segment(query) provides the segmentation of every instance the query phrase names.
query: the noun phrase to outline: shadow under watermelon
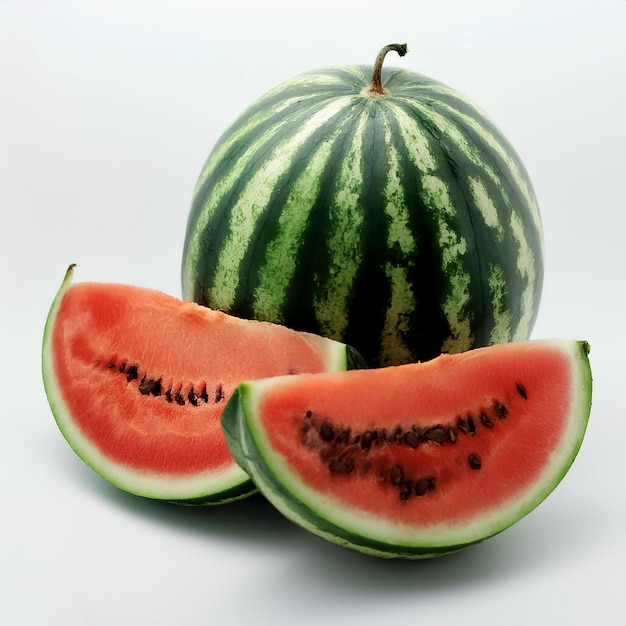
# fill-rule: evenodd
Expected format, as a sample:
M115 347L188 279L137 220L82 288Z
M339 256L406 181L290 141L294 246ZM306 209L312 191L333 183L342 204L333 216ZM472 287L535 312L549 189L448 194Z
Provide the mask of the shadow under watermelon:
M301 577L320 588L320 592L337 588L360 595L365 592L401 593L417 589L430 590L469 587L513 577L523 577L536 569L543 569L579 553L589 539L599 534L597 517L593 508L581 508L567 496L553 506L545 505L499 535L458 552L432 559L414 561L373 557L333 545L297 526L285 518L260 493L233 503L204 507L183 506L136 496L111 485L59 446L57 465L66 475L65 479L77 483L91 494L96 494L128 514L168 528L174 533L189 534L211 541L233 541L262 550L267 547L287 555L284 574L289 579Z

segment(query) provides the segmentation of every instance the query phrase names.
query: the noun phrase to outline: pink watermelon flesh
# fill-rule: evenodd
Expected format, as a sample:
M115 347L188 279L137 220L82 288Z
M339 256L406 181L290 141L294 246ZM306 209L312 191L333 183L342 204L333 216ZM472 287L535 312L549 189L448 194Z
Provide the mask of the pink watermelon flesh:
M262 492L291 518L324 537L359 549L394 553L394 546L403 546L404 555L472 543L505 528L537 505L555 487L570 466L582 440L590 410L591 380L585 341L528 341L478 349L459 355L445 355L425 363L379 369L259 381L242 385L222 419L230 441L236 439L246 466Z
M228 449L220 425L221 411L240 380L345 367L345 345L310 334L296 332L277 325L238 319L155 291L121 284L85 283L70 285L71 267L49 315L44 341L43 372L50 403L62 433L78 454L99 473L124 489L147 496L168 499L204 498L229 499L237 489L246 493L255 491L247 476L236 465Z

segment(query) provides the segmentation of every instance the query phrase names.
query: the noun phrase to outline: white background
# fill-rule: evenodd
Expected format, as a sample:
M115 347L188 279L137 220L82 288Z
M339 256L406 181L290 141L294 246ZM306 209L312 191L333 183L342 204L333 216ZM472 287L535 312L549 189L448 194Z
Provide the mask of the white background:
M626 229L626 2L420 2L416 0L281 2L16 2L0 0L0 284L2 288L0 335L0 459L2 499L0 521L0 622L9 626L35 625L368 624L406 623L435 625L626 624L624 593L626 550L626 414L616 395L624 390ZM206 156L221 133L250 102L277 83L303 71L331 64L371 63L381 46L394 41L409 42L410 55L387 61L431 76L459 89L488 111L516 148L528 168L542 208L547 252L544 297L534 337L562 336L589 340L595 381L594 402L587 436L576 462L560 486L535 512L501 535L457 555L426 562L384 561L339 549L290 524L259 498L221 508L185 509L140 499L111 488L76 458L59 433L47 405L40 376L40 345L47 311L69 262L79 263L76 279L134 283L180 295L180 259L191 192Z

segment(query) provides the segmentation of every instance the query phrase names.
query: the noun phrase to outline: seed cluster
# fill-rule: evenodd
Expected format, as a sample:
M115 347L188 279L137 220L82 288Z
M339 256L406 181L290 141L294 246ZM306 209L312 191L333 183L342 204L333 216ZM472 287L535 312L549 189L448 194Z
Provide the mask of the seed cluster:
M316 451L321 462L325 464L330 474L341 475L374 472L381 482L389 484L397 490L402 503L415 496L421 498L435 491L437 486L436 476L428 474L413 477L399 462L389 466L388 454L370 455L371 450L403 446L415 450L423 445L454 446L460 437L474 437L481 428L492 430L498 421L506 420L509 415L508 407L500 400L494 398L489 407L471 415L459 416L449 424L439 423L426 428L415 425L405 426L400 425L392 429L381 428L358 431L334 425L329 419L315 415L310 410L306 412L300 427L302 445ZM482 469L483 461L478 453L472 452L467 456L466 463L473 472ZM516 384L516 391L525 401L528 397L526 389L520 384Z
M183 406L187 404L198 406L212 402L216 404L226 400L222 384L218 383L210 395L205 381L200 386L186 385L182 382L174 383L165 390L162 377L155 378L145 374L140 376L140 367L136 364L128 364L125 360L119 364L114 360L109 360L106 365L107 369L125 376L127 383L137 383L137 388L140 394L156 397L162 397L168 402ZM184 392L184 388L189 390Z
M390 476L390 481L392 485L398 489L399 496L401 501L407 501L413 495L420 497L424 496L429 492L435 489L435 476L424 476L414 481L405 475L405 470L401 465L396 464L391 467Z

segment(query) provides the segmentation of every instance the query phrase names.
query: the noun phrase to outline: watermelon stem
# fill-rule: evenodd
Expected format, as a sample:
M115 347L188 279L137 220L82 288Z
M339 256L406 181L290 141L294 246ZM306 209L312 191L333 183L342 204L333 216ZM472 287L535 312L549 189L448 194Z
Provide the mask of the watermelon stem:
M400 57L404 56L408 51L407 44L389 44L381 49L381 50L376 58L373 69L371 84L362 91L363 95L370 98L376 98L387 94L389 92L382 85L381 74L382 76L382 66L385 58L388 52L393 51L397 52Z

